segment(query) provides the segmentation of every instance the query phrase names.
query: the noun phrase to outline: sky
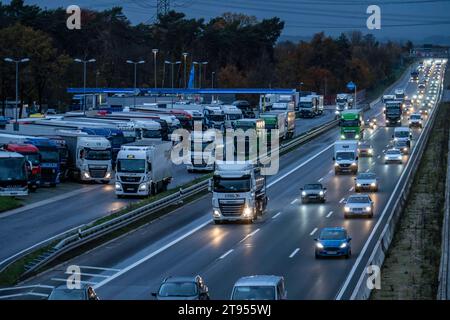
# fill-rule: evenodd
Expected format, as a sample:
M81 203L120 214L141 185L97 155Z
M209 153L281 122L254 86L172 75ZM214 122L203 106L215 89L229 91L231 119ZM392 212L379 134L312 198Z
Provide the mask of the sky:
M269 18L276 16L285 21L285 27L282 36L287 38L294 37L309 37L315 33L322 31L330 35L337 35L343 32L357 29L365 33L372 33L379 39L405 40L407 39L419 42L431 37L447 38L450 45L450 0L347 0L170 0L171 8L177 11L184 12L188 17L209 19L220 15L225 12L243 13L255 16L260 19ZM35 4L46 8L65 7L74 4L87 8L101 10L116 6L123 7L125 13L132 23L151 22L155 17L157 0L28 0L24 1L28 4ZM366 21L369 16L366 11L370 4L377 4L381 10L381 30L367 30ZM8 3L10 1L0 0L0 2Z

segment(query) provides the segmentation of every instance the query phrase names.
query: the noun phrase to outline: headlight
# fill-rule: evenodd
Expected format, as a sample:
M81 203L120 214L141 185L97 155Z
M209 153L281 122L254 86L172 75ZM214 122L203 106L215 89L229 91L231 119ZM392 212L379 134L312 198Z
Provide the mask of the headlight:
M220 217L220 213L219 210L215 209L213 211L213 216L216 217Z
M347 246L347 242L346 244L345 242L341 244L340 247L341 248L346 248Z
M243 211L243 215L245 216L249 216L253 213L252 212L251 208L247 207L245 207Z
M89 179L90 177L90 176L88 172L84 172L84 174L83 172L84 178Z
M319 242L316 243L317 248L322 249L324 248L323 244Z
M144 184L140 184L139 189L139 191L146 191L147 189L147 184L143 183Z
M304 191L302 191L302 196L306 196L306 192Z
M357 165L356 162L354 162L350 165L355 166Z
M341 135L341 139L345 139L345 135Z
M366 207L365 210L367 211L371 211L371 207Z
M120 183L118 182L116 182L115 185L115 189L118 191L122 190L122 187Z
M385 156L385 160L388 160L389 159L388 156Z
M370 186L375 187L376 185L376 183L374 182L370 184L372 185Z
M111 178L111 174L109 171L105 176L106 179L110 179Z
M336 109L335 114L339 114L341 113L337 110Z
M389 121L390 120L386 119L386 123L389 123Z
M359 139L359 135L357 133L355 136L355 139Z
M340 166L339 165L339 164L335 162L334 165L336 167Z
M345 208L344 206L344 211L346 212L350 212L350 208L346 206Z
M323 190L322 192L321 190L319 193L320 196L323 196L324 194Z
M368 153L371 154L373 153L373 149L368 149Z

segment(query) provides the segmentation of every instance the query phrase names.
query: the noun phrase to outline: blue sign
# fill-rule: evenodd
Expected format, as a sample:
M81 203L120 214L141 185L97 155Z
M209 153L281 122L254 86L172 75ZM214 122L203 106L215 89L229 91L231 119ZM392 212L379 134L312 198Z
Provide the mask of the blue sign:
M356 88L356 84L352 82L350 82L347 84L347 88L352 91Z

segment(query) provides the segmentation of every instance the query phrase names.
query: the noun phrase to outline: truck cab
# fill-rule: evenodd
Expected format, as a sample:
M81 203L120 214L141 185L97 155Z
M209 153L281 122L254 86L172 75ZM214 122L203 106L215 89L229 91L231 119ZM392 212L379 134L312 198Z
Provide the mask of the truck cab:
M201 171L215 171L215 155L216 149L215 145L216 139L214 131L207 131L203 132L193 131L191 134L191 143L190 156L191 162L187 164L187 168L188 172Z
M262 215L267 205L266 186L266 178L261 173L261 168L249 162L228 162L218 163L212 179L210 189L213 193L212 202L214 223L218 224L224 221L242 221L252 223L256 220L259 215Z
M356 175L358 171L358 142L354 140L349 140L345 141L335 141L334 155L333 157L335 173L337 175L343 172L351 173Z
M298 106L300 118L301 117L306 118L312 118L319 114L318 107L317 108L316 98L311 95L307 96L305 96L300 98L299 107Z
M402 110L402 102L393 100L395 101L388 100L390 101L385 102L385 110L384 108L386 126L397 126L401 125L402 115L403 111Z
M244 135L242 138L246 139L243 141L238 137L234 137L233 146L234 144L234 154L238 156L241 160L243 158L247 160L253 155L257 156L259 152L260 148L260 144L262 141L265 130L265 121L262 119L241 119L235 122L235 130L241 129L244 133L248 130L255 130L256 137L257 141L256 146L254 143L250 143L249 137ZM244 148L241 147L243 144Z
M237 107L233 105L223 105L221 107L224 112L225 116L225 128L234 128L235 124L236 121L243 118L243 112Z
M204 115L204 119L205 125L209 128L223 130L225 125L225 114L223 110L222 110L220 106L207 106L209 107L205 107L203 111Z
M34 191L40 186L41 182L41 175L40 156L38 148L31 144L7 144L3 146L4 151L14 152L18 153L25 157L27 163L28 183L28 187L30 191Z
M354 109L350 110L345 110L341 113L340 120L340 129L341 127L340 138L343 140L362 140L364 133L364 123L361 110Z
M26 160L24 156L18 153L0 150L0 196L28 196L28 180L27 173Z
M336 95L336 111L335 113L338 117L343 110L351 109L353 106L353 99L352 95L345 93L341 93Z

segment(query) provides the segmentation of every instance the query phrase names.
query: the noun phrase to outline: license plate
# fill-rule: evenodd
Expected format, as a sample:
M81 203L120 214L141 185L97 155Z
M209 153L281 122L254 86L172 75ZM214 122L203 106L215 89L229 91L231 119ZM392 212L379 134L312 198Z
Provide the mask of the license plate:
M330 255L333 255L338 253L334 251L333 251L327 251L326 253Z
M134 189L132 188L128 188L125 190L130 191L134 191Z

